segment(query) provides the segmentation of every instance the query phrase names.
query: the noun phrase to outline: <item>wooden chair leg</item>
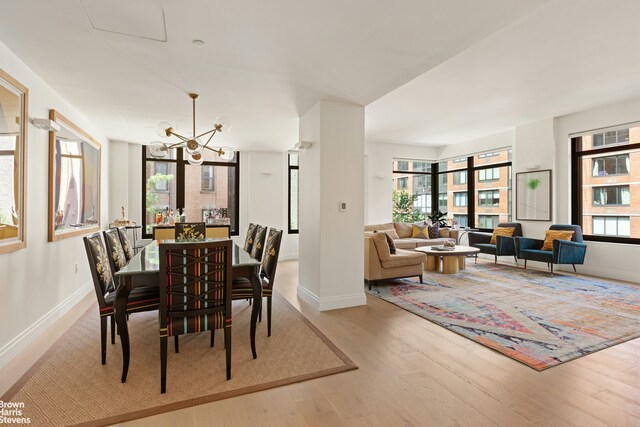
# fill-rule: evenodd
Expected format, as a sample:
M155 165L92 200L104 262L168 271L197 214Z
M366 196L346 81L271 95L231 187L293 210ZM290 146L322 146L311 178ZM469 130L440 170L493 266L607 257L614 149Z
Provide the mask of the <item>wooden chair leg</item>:
M577 276L577 272L575 264L572 264L574 271L574 272Z
M271 336L271 323L272 303L272 297L267 297L267 316L268 332L268 336Z
M110 317L111 329L111 344L115 344L115 334L116 330L115 315L112 314Z
M215 329L212 329L210 333L211 334L210 341L210 347L214 348L215 334Z
M226 372L227 380L231 380L231 327L224 327L224 336L226 356Z
M105 317L100 317L101 331L101 361L103 365L106 364L106 350L107 328L107 318Z
M166 393L166 382L167 360L167 337L165 336L160 338L160 342L161 364L161 393Z
M174 337L175 353L179 353L179 337L180 336L176 335Z
M424 283L423 280L423 275L421 274L418 276L419 278L420 283Z
M259 317L258 321L261 322L262 318L262 306L261 304L259 311Z
M527 260L525 257L524 262L524 268L526 271L527 265Z

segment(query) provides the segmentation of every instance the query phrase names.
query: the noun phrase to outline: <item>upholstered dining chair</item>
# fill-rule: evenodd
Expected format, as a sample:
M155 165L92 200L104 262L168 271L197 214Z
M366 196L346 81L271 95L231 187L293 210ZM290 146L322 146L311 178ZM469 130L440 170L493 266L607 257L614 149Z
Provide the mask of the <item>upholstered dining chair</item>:
M125 256L127 262L131 260L135 255L133 247L128 237L125 226L116 228Z
M231 328L232 324L231 307L232 263L232 240L221 240L212 242L190 242L160 243L159 248L160 295L159 322L161 357L161 393L166 393L167 347L167 337L192 333L224 329L224 335L226 355L226 372L227 380L231 379Z
M522 224L515 222L510 223L499 223L496 228L514 228L512 236L497 235L494 243L491 242L492 238L492 233L476 232L469 232L468 234L469 246L474 247L479 249L481 253L494 255L494 263L497 264L498 256L513 256L517 264L518 263L516 255L515 242L514 237L518 236L522 236ZM476 256L476 263L477 261L477 254Z
M263 297L267 297L267 313L268 335L271 336L271 324L272 302L273 290L283 231L271 228L266 241L266 251L263 258L260 276L262 287ZM253 292L251 284L249 280L245 278L241 278L233 280L232 291L232 296L233 300L245 299L253 297ZM261 318L262 309L259 314Z
M252 249L250 253L251 257L261 262L263 256L265 239L266 237L267 227L259 225L257 225Z
M230 238L230 225L217 225L211 226L211 225L206 227L206 231L205 236L207 238Z
M243 249L250 254L251 254L253 248L254 242L255 234L257 230L257 224L250 223L247 232Z
M550 226L549 231L572 231L571 240L564 240L556 239L552 240L551 250L545 249L544 244L545 240L539 239L520 237L515 237L517 255L519 259L524 259L524 268L526 269L528 260L546 262L550 268L551 275L553 275L553 264L571 264L575 273L577 273L576 264L584 264L587 247L583 240L581 228L579 225L565 224L555 224Z
M179 240L200 239L205 238L206 231L206 227L204 222L192 222L190 223L187 222L183 223L175 223L175 239Z
M103 235L106 248L111 267L112 272L116 273L126 265L128 261L127 260L125 251L122 244L120 236L117 229L111 229L103 231Z
M114 282L110 259L102 240L100 231L83 238L91 272L99 308L101 331L101 359L103 366L106 362L107 319L111 318L111 343L115 344L115 328L114 305L116 290ZM156 310L159 303L158 289L140 288L132 290L127 305L127 314L131 313Z

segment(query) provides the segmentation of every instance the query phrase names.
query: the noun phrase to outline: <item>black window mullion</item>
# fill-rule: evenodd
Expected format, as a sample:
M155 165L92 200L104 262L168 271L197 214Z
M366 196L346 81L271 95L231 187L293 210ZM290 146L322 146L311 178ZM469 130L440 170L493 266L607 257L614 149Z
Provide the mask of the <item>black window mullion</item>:
M176 172L176 209L183 209L184 211L185 205L185 161L183 155L183 149L179 147L176 151L176 158L177 163Z
M471 228L475 228L475 186L474 163L474 159L472 155L467 158L467 196L468 206L467 210L468 222L468 226Z

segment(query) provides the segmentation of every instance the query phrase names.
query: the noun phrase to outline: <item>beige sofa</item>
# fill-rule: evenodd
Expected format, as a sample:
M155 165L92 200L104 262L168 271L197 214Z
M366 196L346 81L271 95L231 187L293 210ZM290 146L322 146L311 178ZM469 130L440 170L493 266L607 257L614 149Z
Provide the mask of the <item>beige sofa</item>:
M448 240L457 240L457 230L441 229L439 239L411 238L412 232L412 224L400 223L392 223L378 224L365 226L364 240L365 260L365 280L370 284L384 280L418 276L422 282L423 263L425 259L425 253L413 251L416 247L442 244ZM389 247L386 240L385 231L394 230L398 237L392 239L396 248L396 254L390 254ZM388 233L393 236L393 231Z

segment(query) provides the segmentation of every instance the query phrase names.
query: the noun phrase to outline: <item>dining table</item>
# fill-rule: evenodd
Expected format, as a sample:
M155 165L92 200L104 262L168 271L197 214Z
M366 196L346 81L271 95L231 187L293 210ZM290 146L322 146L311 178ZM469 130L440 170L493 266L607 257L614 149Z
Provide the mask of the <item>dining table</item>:
M118 279L116 297L114 302L115 318L121 342L123 358L123 364L121 382L126 382L129 367L130 351L126 309L129 295L134 288L143 287L159 286L160 273L159 268L159 245L164 242L169 243L179 243L179 240L155 240L147 245L130 260L126 266L121 269L115 274ZM232 251L232 265L233 279L240 278L245 278L250 281L253 292L253 301L251 314L250 333L251 350L254 360L257 356L255 341L256 327L262 301L262 285L259 277L261 262L251 257L249 253L234 243ZM211 238L196 239L200 242L213 242L229 239Z

